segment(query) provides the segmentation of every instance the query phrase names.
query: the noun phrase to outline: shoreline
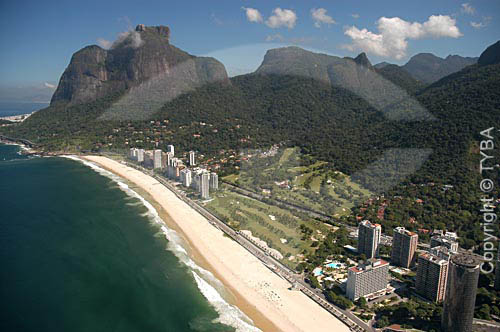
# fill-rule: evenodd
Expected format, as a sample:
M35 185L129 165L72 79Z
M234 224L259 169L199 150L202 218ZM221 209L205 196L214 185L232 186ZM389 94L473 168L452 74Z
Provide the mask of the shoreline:
M223 235L223 232L212 226L207 220L152 177L118 162L101 156L82 156L81 158L96 164L134 184L151 197L168 226L179 232L191 247L191 255L218 278L224 285L234 299L233 303L254 321L255 326L265 331L340 331L349 331L348 327L342 322L327 312L303 293L289 290L290 284L276 275L266 267L255 257L231 239Z

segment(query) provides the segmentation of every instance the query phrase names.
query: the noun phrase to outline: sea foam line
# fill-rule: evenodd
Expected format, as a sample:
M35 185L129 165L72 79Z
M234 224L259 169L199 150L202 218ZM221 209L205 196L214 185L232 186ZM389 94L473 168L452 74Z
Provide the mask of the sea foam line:
M123 179L115 174L100 167L94 163L82 159L76 156L63 156L65 158L80 162L89 167L101 175L109 178L115 182L121 190L131 197L139 200L148 210L143 214L153 223L158 225L161 233L168 240L167 245L167 249L173 253L180 261L190 269L196 282L198 289L214 308L220 316L214 322L223 324L234 327L237 332L257 332L262 331L253 325L253 321L237 307L228 303L220 294L225 292L224 284L209 271L199 266L190 258L188 253L185 248L187 245L182 239L177 232L169 228L161 218L153 205L122 181Z

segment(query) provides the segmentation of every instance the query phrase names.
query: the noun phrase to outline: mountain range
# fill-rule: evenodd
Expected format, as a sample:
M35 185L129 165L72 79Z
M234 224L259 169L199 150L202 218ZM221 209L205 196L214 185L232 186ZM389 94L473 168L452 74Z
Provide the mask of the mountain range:
M361 184L376 193L385 192L391 197L428 197L436 208L431 211L411 204L398 207L394 202L392 213L401 217L384 220L384 227L403 226L414 228L404 216L410 215L418 221L419 227L430 228L440 224L460 232L463 246L469 248L479 241L479 224L468 222L478 217L476 188L479 132L493 126L500 126L500 47L498 42L485 50L480 57L471 59L452 56L442 59L427 55L417 55L404 66L389 64L372 65L364 53L353 58L314 53L297 47L287 47L267 51L261 65L254 73L228 78L223 65L214 59L193 56L169 44L170 30L166 27L139 27L125 34L108 50L93 45L76 52L61 79L49 107L35 113L20 125L0 127L0 131L10 136L27 138L41 144L45 150L71 151L80 150L125 149L131 146L150 148L173 144L182 151L196 150L205 155L214 157L225 151L264 147L277 143L299 147L307 158L326 161L336 169L351 175ZM369 168L369 173L360 172L375 162L396 157L398 167L403 168L416 163L411 152L428 151L429 155L418 171L390 190L384 184L397 174L384 167ZM454 184L455 190L449 195L431 191L425 186L411 187L412 183ZM431 73L433 78L415 78L418 72ZM440 74L455 71L435 81ZM222 173L230 173L235 169L222 169Z

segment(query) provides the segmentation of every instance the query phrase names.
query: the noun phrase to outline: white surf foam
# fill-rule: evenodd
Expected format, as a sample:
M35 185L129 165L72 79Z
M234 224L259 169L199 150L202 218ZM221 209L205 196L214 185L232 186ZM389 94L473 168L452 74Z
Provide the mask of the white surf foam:
M220 323L234 327L237 332L257 332L261 330L254 326L252 320L247 316L237 307L228 303L221 294L225 294L226 291L222 283L209 271L204 269L196 264L190 257L185 248L189 246L182 239L177 232L167 227L154 207L144 198L122 181L123 179L113 173L106 170L91 162L81 159L76 156L63 156L63 157L80 162L89 167L98 173L111 179L128 195L139 200L139 202L147 208L147 211L141 215L148 217L151 222L159 226L160 231L158 235L165 236L168 241L167 248L170 251L184 264L190 269L200 291L203 295L216 310L219 316L214 322ZM130 205L137 203L126 203Z

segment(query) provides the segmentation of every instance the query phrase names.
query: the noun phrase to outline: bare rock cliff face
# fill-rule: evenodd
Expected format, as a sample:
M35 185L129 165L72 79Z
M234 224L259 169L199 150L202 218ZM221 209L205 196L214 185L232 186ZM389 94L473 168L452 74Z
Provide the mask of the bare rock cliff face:
M169 90L170 86L175 86L175 82L169 82L168 75L174 68L181 65L185 62L195 62L196 70L190 72L191 77L185 78L192 83L193 87L212 81L224 81L229 82L225 68L221 63L212 58L199 58L182 51L169 43L170 29L165 26L148 27L141 24L137 26L135 30L122 33L109 50L94 45L83 48L74 54L70 63L61 77L58 87L51 100L51 105L62 103L72 105L90 102L114 93L122 93L148 82L160 78L168 83L158 89L165 89L165 94L172 94ZM172 77L173 81L177 77Z

